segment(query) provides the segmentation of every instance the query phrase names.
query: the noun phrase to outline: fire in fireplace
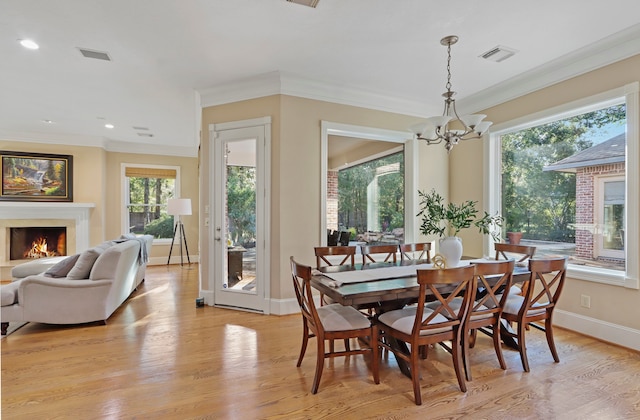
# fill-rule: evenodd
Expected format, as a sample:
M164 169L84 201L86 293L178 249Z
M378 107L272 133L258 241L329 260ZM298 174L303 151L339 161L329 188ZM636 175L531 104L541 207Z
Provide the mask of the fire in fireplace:
M11 260L32 259L53 256L62 256L66 255L66 227L23 227L19 228L10 228L10 242L9 247Z

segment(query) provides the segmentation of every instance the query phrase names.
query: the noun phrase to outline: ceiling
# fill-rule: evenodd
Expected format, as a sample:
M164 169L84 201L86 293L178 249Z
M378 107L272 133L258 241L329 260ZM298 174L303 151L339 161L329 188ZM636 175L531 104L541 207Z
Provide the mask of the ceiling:
M404 0L320 0L316 9L280 0L2 0L0 8L0 140L32 141L104 147L108 150L196 156L198 145L201 107L278 93L283 93L424 117L441 112L446 80L446 49L438 42L446 35L457 34L461 40L452 47L452 85L458 96L459 110L472 112L615 61L640 53L640 3L636 0L544 0L524 2L505 0L466 1ZM512 57L498 64L478 57L498 45L519 51ZM84 58L78 48L107 52L111 61ZM41 48L27 51L17 40L34 39Z

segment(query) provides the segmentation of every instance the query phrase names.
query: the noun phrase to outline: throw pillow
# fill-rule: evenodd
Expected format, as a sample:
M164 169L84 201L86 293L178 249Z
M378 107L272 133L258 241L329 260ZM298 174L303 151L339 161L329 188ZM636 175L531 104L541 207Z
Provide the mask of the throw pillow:
M136 239L137 237L137 235L133 233L129 233L125 234L122 234L120 237L120 239Z
M76 254L62 260L47 270L43 275L56 278L66 277L71 269L73 268L81 254Z
M69 271L67 275L67 279L74 280L84 279L88 279L92 268L98 256L105 250L98 247L94 247L85 251L80 254L78 259L73 268Z

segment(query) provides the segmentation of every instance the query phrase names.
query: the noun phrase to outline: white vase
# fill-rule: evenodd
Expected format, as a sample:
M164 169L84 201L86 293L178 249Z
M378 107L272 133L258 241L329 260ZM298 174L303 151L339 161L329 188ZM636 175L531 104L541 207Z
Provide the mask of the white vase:
M455 267L459 265L463 252L462 240L458 237L452 236L454 237L446 237L439 239L439 252L445 259L447 268Z

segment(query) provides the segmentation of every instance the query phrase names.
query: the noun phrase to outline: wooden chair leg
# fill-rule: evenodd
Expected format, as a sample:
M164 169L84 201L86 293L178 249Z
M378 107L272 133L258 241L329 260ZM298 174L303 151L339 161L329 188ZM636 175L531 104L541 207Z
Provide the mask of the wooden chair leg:
M303 323L303 339L300 353L299 358L297 362L297 367L300 367L305 354L308 342L309 337L309 333L308 326L304 320Z
M380 381L379 375L380 357L380 349L378 343L378 330L375 325L372 328L372 333L370 339L370 343L372 350L372 367L374 383L379 385Z
M517 329L518 333L518 346L522 364L523 368L525 372L530 372L528 361L526 350L526 343L525 338L526 324L523 322L518 322Z
M474 329L467 334L463 333L463 338L461 343L462 351L462 361L464 368L465 376L467 381L472 381L472 373L471 373L469 352L470 344L470 338Z
M498 323L494 326L492 335L494 347L501 369L506 370L506 363L502 351L501 339L500 334L500 323Z
M456 338L452 342L452 357L455 371L459 386L462 392L467 392L465 377L463 375L464 366L463 368L463 360L461 352L465 351L464 350L464 345L460 339L460 333L458 333Z
M469 339L469 348L474 348L477 337L477 331L476 329L472 329L468 337Z
M324 358L325 354L324 343L324 339L321 337L317 337L317 354L316 367L313 385L311 390L312 394L316 394L318 390L321 377L324 365Z
M421 393L420 386L419 361L419 351L415 351L418 349L412 349L410 356L410 363L411 377L413 386L415 403L417 405L422 405Z
M556 348L554 340L552 323L550 318L545 319L545 333L547 341L549 347L555 362L559 364L559 357Z

